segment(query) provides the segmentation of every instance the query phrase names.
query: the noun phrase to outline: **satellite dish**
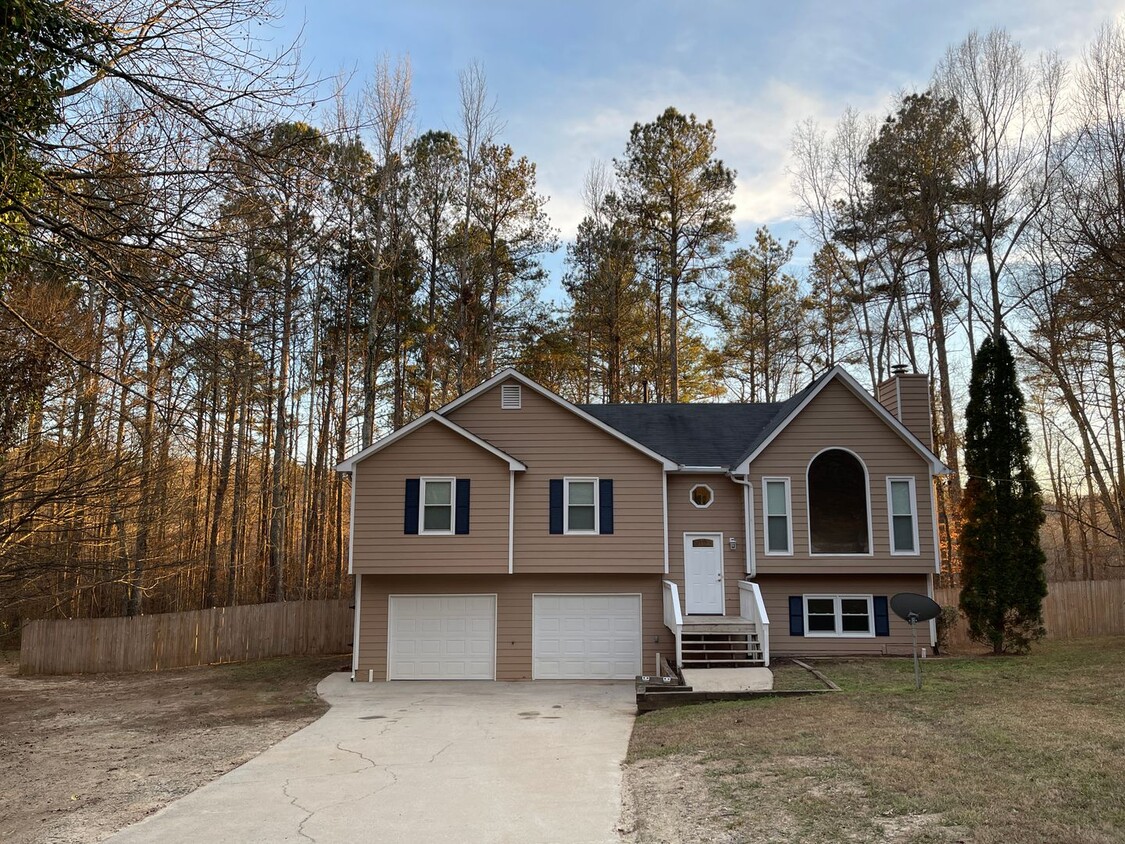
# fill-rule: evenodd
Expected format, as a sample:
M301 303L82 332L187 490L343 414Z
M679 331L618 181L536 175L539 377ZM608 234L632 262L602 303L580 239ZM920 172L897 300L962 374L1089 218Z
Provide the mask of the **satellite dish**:
M927 596L914 593L899 593L890 598L890 608L901 618L911 624L922 621L928 621L937 617L941 611L940 605Z
M916 625L920 621L929 621L937 617L941 611L940 605L927 596L914 593L898 593L890 598L890 608L901 618L911 624L912 635L915 679L915 688L920 689L922 684L920 663L918 655Z

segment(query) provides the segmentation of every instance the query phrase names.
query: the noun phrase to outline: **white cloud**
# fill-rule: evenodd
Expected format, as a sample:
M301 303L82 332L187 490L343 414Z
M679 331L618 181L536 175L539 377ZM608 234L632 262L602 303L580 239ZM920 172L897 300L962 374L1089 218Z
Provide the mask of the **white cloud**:
M674 92L655 94L651 92L630 93L636 89L624 83L607 95L571 100L568 108L560 107L527 123L536 131L525 140L536 149L520 150L537 162L541 190L551 196L550 214L565 239L571 239L585 213L580 194L583 178L593 160L609 161L623 152L633 124L654 119L670 104L715 123L718 156L738 173L735 197L735 221L743 226L756 226L791 219L795 205L788 173L790 140L796 125L810 117L827 125L839 119L844 103L775 79L756 89L737 91L732 79L726 90L681 77ZM890 98L890 92L881 92L866 102L852 105L882 110ZM592 109L582 110L587 103L597 103Z

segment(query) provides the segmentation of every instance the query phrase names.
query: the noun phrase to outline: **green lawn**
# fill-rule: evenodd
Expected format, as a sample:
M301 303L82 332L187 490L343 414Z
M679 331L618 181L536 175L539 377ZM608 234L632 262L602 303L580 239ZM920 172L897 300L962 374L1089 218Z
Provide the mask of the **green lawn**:
M815 666L844 689L844 693L690 707L647 714L637 720L628 760L651 772L656 764L705 781L706 805L681 808L713 818L714 832L726 840L840 842L894 841L1002 843L1045 842L1075 844L1125 841L1125 636L1040 644L1029 657L931 659L924 662L925 688L915 692L910 660L818 661ZM643 802L637 824L638 841L646 841ZM784 686L798 680L785 668Z

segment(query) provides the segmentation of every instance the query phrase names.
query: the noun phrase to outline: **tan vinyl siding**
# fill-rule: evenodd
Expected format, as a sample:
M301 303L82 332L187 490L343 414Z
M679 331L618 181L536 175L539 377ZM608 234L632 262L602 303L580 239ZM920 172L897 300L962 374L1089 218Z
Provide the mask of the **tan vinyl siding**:
M930 406L929 380L927 375L914 374L899 376L899 394L900 406L899 419L927 448L932 448L932 427Z
M664 558L663 541L662 464L523 385L520 410L500 409L501 383L448 414L451 420L526 464L527 471L516 476L515 537L515 573L663 573ZM614 485L614 535L553 535L549 533L549 480L566 477L612 478Z
M387 628L388 596L402 594L495 594L497 598L496 680L530 680L532 675L532 595L538 593L596 594L601 593L640 594L642 603L642 670L654 672L657 652L674 658L673 636L663 625L662 592L659 578L651 576L581 576L543 575L514 577L452 575L438 579L424 576L362 577L361 610L357 680L366 681L371 670L375 680L385 680L387 671Z
M684 534L720 532L722 536L725 602L725 615L738 615L740 603L738 581L746 578L746 544L744 534L743 503L743 488L724 475L684 474L669 474L669 579L677 584L683 602L685 593L684 550ZM710 507L703 509L693 506L689 498L690 491L696 484L706 484L714 491L714 500ZM733 552L730 548L730 538L735 537L737 547Z
M899 418L898 395L897 380L893 377L879 383L877 387L876 394L877 399L881 405L889 411L894 417Z
M789 597L812 594L892 596L900 592L927 594L928 575L873 575L803 576L773 575L757 577L770 623L770 645L772 657L786 656L850 654L880 654L903 655L911 653L911 626L890 612L890 636L860 638L798 637L789 634ZM929 623L918 625L918 646L931 647Z
M834 380L795 418L751 465L750 479L754 485L756 563L759 574L790 573L852 573L933 572L934 562L932 482L928 463L843 384ZM871 555L813 556L809 551L806 473L810 461L821 450L836 447L851 450L867 465L872 543ZM887 491L887 476L915 478L919 547L918 555L894 555L890 554ZM790 477L793 555L765 555L761 489L763 477Z
M926 446L932 449L932 426L930 405L929 378L923 374L904 374L889 378L879 384L876 391L878 401Z
M508 569L509 468L506 462L438 423L429 423L358 464L355 471L355 520L353 526L353 568L356 573L506 573ZM470 478L470 532L466 535L413 535L404 533L405 480L423 477Z

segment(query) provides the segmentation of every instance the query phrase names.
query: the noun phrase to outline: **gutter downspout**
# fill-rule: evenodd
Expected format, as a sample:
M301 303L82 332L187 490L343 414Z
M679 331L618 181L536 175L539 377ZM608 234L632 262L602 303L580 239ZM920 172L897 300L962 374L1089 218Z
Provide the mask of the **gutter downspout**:
M756 577L756 559L752 526L751 502L753 490L752 485L748 479L748 475L737 476L732 472L727 472L727 476L734 482L743 487L744 540L746 548L746 574L748 578Z

